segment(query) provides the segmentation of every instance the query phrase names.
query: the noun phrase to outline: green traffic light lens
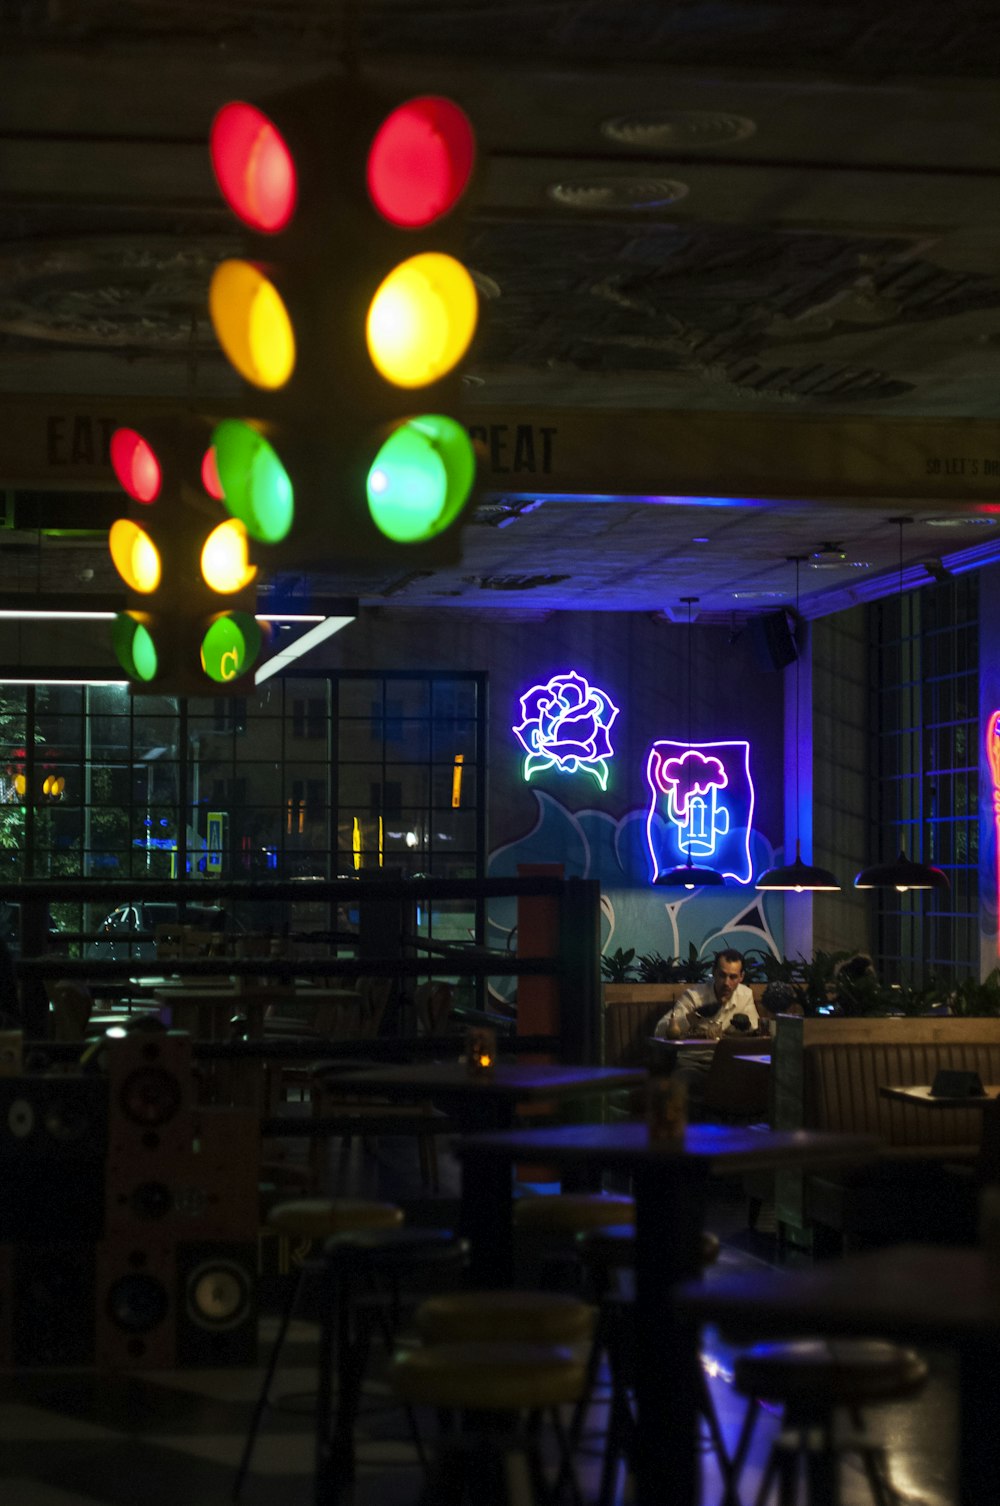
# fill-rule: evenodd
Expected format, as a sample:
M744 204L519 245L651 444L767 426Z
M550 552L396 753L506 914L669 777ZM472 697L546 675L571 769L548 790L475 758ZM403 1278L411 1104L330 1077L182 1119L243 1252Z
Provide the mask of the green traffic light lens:
M253 616L247 613L234 612L222 614L214 619L204 636L201 647L201 665L206 674L217 683L224 683L240 676L252 666L260 651L262 639L261 631Z
M225 420L213 431L212 442L224 503L230 513L242 522L251 538L263 543L274 544L285 538L291 528L294 516L293 488L289 476L273 448L257 431L239 420Z
M119 662L130 677L148 683L154 679L158 671L158 657L152 636L140 618L134 614L120 611L116 616L112 631L112 643Z
M407 543L431 539L449 526L458 517L470 494L475 474L475 459L472 443L464 427L445 415L422 415L403 424L383 444L369 472L367 486L369 510L378 531L396 542Z

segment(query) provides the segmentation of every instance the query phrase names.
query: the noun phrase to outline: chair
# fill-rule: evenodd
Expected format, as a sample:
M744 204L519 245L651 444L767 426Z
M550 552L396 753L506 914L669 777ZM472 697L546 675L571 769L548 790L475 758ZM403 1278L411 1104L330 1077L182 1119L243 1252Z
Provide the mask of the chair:
M900 1400L916 1395L925 1385L929 1367L915 1352L884 1341L806 1339L761 1344L737 1356L734 1369L736 1390L751 1399L732 1461L734 1492L748 1452L760 1401L778 1404L783 1408L780 1434L771 1448L754 1506L764 1506L774 1485L781 1505L795 1499L801 1466L805 1467L807 1506L823 1506L839 1500L839 1461L847 1452L859 1456L875 1506L892 1506L902 1500L891 1483L886 1450L868 1437L862 1408L872 1404ZM837 1424L845 1411L854 1425L854 1434L839 1434Z

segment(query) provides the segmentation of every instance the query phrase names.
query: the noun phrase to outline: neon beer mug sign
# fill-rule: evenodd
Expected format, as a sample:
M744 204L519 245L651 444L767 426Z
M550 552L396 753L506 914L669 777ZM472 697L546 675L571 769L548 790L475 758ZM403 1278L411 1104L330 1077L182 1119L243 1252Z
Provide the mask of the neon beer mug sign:
M646 830L654 880L662 873L686 863L689 853L693 864L708 863L739 883L747 883L753 878L749 844L755 798L749 763L749 743L744 740L695 744L661 740L651 746L645 771L651 794Z

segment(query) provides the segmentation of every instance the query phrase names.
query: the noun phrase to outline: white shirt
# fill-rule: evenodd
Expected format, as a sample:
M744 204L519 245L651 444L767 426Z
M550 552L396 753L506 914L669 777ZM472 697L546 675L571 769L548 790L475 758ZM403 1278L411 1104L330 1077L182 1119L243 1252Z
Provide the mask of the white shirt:
M673 1006L656 1024L654 1035L665 1039L678 1025L682 1035L698 1033L699 1023L695 1013L702 1009L706 1014L717 1003L713 981L687 988ZM733 1016L743 1013L749 1021L749 1032L756 1031L759 1026L759 1018L751 988L742 982L735 987L728 1001L722 1004L717 1011L709 1016L714 1027L727 1030L731 1027Z

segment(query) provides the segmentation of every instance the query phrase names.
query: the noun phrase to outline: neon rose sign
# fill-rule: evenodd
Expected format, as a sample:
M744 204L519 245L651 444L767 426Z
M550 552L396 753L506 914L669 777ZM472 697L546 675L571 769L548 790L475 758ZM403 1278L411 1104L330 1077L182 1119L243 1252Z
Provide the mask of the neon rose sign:
M521 769L526 782L535 774L551 768L570 774L583 771L595 778L602 790L606 790L609 774L608 759L614 755L608 733L620 711L607 694L574 672L554 676L544 684L535 685L520 698L521 722L512 729L527 753Z
M652 793L646 827L654 877L691 859L695 865L707 860L737 882L748 883L753 876L749 845L754 803L754 790L749 768L749 743L743 740L695 745L662 740L651 745L645 773Z

